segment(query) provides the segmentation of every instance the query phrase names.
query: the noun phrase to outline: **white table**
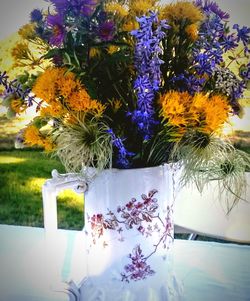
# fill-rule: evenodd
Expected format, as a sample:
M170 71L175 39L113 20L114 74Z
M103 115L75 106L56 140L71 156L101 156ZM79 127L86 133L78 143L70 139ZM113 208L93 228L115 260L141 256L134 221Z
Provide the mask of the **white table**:
M53 246L52 250L46 245L44 229L27 227L0 225L0 301L55 301L70 300L63 290L63 282L73 279L77 284L82 280L81 276L84 270L84 242L80 231L58 230L53 239ZM174 271L177 278L183 287L183 300L190 301L219 301L223 300L232 301L245 301L250 300L250 246L209 242L175 240L174 247Z

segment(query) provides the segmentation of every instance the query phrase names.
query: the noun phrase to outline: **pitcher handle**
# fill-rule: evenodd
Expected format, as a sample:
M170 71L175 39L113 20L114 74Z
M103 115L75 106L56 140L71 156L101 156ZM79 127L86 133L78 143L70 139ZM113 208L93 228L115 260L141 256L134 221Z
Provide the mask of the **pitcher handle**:
M47 180L44 184L42 188L43 207L44 221L44 228L46 232L52 232L58 229L57 206L57 195L62 191L67 189L71 189L78 193L85 193L88 189L88 184L86 180L82 178L79 174L73 173L60 174L57 170L53 169L51 175L52 175L52 179Z

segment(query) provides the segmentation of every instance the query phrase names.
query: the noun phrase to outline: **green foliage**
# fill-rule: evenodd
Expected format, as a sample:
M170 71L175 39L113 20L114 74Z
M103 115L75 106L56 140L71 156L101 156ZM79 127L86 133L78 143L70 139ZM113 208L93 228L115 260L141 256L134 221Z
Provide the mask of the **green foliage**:
M8 224L28 226L43 227L43 216L42 195L41 188L46 179L51 178L51 170L56 169L60 172L64 172L64 168L58 160L50 158L43 153L36 151L25 150L19 151L14 150L12 151L0 151L0 170L1 174L0 179L0 224ZM80 230L83 226L83 196L70 192L66 191L58 197L58 218L59 228L72 229L76 229Z

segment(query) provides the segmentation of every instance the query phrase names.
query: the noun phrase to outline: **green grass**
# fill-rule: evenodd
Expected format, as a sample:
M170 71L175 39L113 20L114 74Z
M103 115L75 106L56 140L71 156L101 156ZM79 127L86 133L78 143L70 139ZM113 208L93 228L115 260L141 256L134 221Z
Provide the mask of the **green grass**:
M43 227L43 215L42 196L41 189L46 179L51 178L51 170L56 169L60 172L64 172L64 168L58 160L50 158L40 151L28 150L13 150L11 151L0 151L0 224L6 224ZM75 194L73 191L65 191L60 194L58 198L58 222L59 228L70 229L75 229L80 230L83 226L83 196Z

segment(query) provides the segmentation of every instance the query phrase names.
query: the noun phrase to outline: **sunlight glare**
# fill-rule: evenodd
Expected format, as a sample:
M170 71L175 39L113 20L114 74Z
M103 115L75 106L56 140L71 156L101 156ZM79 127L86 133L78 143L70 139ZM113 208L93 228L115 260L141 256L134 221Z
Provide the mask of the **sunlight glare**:
M24 158L21 158L9 156L0 156L0 164L3 164L18 163L24 162L28 159Z

